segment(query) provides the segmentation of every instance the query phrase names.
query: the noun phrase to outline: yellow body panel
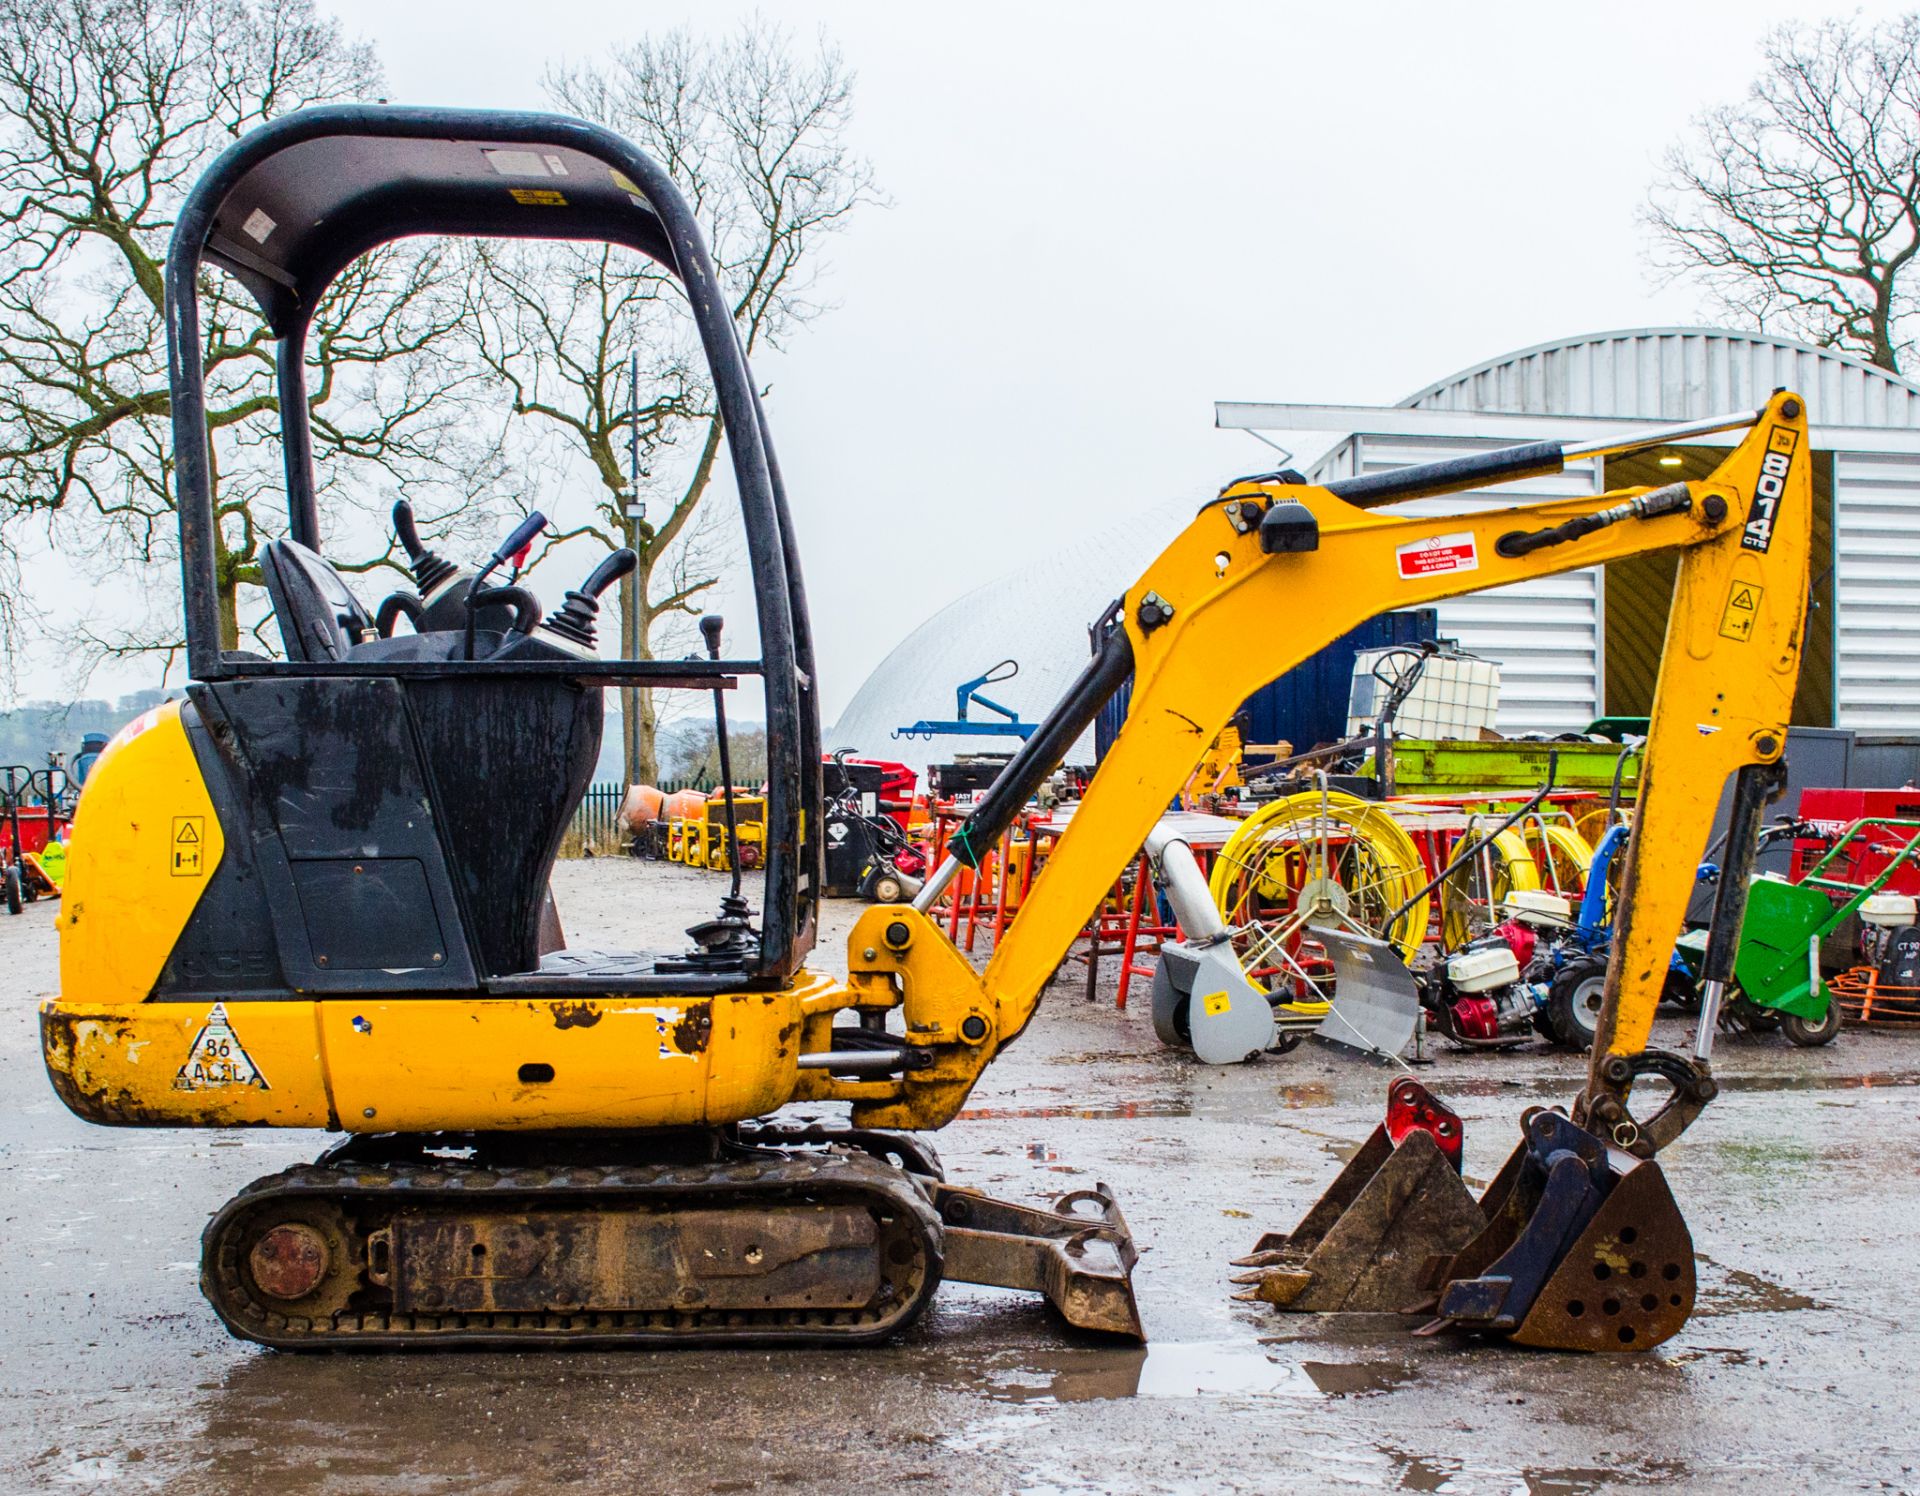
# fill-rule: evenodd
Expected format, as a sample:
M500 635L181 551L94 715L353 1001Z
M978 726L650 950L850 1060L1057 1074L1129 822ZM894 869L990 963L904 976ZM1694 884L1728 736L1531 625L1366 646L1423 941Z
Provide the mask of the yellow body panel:
M651 1001L458 998L140 1004L131 1008L99 1008L61 999L42 1008L43 1043L53 1083L71 1108L92 1121L143 1125L258 1125L334 1127L352 1131L615 1129L721 1124L766 1114L794 1094L802 1008L844 988L808 974L784 991Z
M94 1008L140 1003L146 999L224 852L224 837L182 721L187 704L175 700L152 709L121 730L97 760L72 824L63 905L59 916L62 992L81 996Z

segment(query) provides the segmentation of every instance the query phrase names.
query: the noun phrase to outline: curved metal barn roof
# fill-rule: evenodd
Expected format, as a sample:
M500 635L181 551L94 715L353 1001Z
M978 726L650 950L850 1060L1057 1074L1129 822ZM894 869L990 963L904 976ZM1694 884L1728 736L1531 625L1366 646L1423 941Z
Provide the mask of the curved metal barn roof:
M1102 526L1099 532L978 588L935 613L906 636L872 672L823 739L827 748L852 747L861 755L900 761L919 771L964 753L1009 752L1018 746L1017 738L942 736L929 740L892 737L895 728L921 719L942 720L954 716L956 688L1002 659L1015 658L1021 669L1015 678L984 688L988 697L1018 711L1024 721L1037 721L1049 711L1091 657L1088 628L1170 542L1197 507L1197 502L1173 502ZM1087 732L1068 758L1075 763L1093 762L1092 731ZM996 720L976 709L969 719Z
M1430 385L1398 403L1401 407L1513 414L1616 417L1664 421L1701 418L1762 403L1775 388L1788 387L1804 393L1822 425L1920 427L1920 388L1855 356L1774 335L1707 328L1670 327L1604 332L1536 345L1478 364Z

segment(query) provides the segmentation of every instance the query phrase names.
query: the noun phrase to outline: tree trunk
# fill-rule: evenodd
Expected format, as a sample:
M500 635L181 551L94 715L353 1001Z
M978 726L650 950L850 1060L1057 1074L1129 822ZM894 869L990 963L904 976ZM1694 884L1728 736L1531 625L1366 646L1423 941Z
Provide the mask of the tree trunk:
M638 701L639 693L635 687L620 687L619 696L621 715L623 781L628 785L653 782L643 774L639 746ZM618 583L620 624L619 633L619 653L623 658L632 656L631 644L634 620L634 601L633 578L629 575Z
M215 575L218 600L220 647L223 651L238 650L239 644L237 597L240 563L227 546L217 520L214 527Z
M657 714L651 690L629 686L621 690L623 761L627 783L657 784L659 775L656 735ZM628 540L640 557L636 570L620 582L621 656L631 659L651 659L648 641L652 619L645 606L653 557L635 542L630 526Z

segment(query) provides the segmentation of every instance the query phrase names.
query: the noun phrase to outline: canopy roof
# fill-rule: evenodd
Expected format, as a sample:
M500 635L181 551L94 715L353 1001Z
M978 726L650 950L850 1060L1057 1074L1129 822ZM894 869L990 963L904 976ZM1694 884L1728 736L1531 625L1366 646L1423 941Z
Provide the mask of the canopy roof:
M175 254L222 266L247 286L278 335L305 321L332 279L362 254L389 240L418 234L601 240L624 244L677 269L673 236L658 210L660 169L619 136L578 119L533 113L397 108L390 106L331 106L289 115L250 134L226 152L194 191L179 226Z

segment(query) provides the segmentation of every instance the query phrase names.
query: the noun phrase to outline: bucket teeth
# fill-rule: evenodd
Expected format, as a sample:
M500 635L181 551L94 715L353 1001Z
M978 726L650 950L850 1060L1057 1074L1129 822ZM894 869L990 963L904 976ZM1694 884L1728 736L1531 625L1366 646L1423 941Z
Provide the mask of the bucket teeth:
M1291 1234L1236 1264L1259 1269L1236 1280L1249 1290L1238 1297L1304 1312L1406 1312L1431 1295L1431 1265L1435 1256L1451 1256L1483 1229L1484 1218L1458 1173L1426 1130L1409 1131L1396 1147L1380 1127Z

